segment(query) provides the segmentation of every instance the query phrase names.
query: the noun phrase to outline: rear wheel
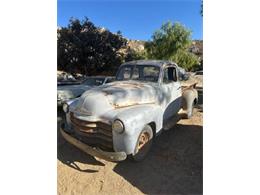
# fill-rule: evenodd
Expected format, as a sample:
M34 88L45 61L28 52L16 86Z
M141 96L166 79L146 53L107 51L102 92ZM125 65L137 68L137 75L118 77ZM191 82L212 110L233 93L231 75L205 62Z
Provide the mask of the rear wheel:
M141 161L146 157L150 150L152 146L153 142L153 131L150 125L146 125L141 132L139 136L136 144L134 153L131 155L131 159L137 162Z

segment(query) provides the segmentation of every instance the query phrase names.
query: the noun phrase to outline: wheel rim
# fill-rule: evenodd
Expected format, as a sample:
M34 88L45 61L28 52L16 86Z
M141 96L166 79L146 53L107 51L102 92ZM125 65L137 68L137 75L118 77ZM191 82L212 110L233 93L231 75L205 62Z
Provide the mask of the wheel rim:
M150 139L149 133L145 132L144 132L140 135L138 143L137 152L141 149L149 142L149 137Z

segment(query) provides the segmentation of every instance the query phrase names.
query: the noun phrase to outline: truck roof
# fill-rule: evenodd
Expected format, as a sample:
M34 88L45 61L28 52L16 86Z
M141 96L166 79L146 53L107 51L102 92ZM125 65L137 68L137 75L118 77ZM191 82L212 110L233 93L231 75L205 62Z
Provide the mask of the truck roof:
M172 64L177 66L177 64L173 62L164 60L137 60L135 61L124 62L126 63L122 64L122 66L125 65L151 65L160 67L165 65L166 64Z

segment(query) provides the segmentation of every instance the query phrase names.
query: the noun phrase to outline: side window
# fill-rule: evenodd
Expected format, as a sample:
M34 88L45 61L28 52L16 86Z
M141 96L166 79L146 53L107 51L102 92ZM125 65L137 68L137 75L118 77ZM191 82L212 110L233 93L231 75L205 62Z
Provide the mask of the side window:
M149 81L154 81L154 82L158 81L160 70L158 67L144 67L143 70L143 76L144 80Z
M131 68L129 67L125 67L123 75L124 80L125 79L129 79L131 76Z
M169 67L164 69L164 74L163 81L164 83L168 83L177 81L177 76L175 67Z
M139 69L136 67L134 67L132 74L132 79L139 79L140 78L139 73Z

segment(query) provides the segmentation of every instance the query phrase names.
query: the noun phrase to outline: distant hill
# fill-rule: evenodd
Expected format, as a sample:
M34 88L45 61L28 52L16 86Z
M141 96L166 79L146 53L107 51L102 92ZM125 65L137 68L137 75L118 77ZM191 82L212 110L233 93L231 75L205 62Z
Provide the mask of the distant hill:
M198 56L200 59L201 61L203 58L203 40L193 40L192 43L191 47L189 49L190 52ZM128 40L127 45L128 48L138 52L143 51L145 47L144 46L146 41L136 40Z
M193 39L192 44L189 50L189 51L193 53L199 57L200 57L200 60L204 59L203 58L203 40L194 40Z

